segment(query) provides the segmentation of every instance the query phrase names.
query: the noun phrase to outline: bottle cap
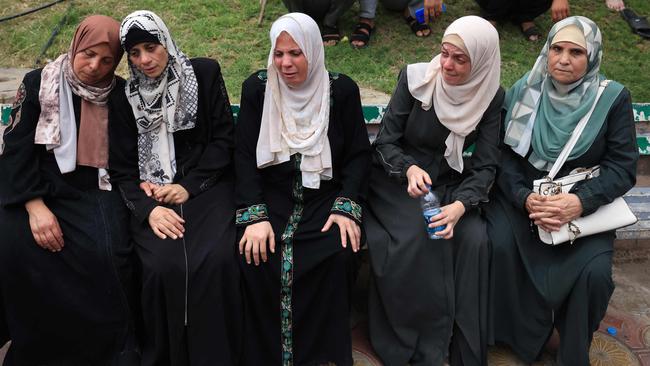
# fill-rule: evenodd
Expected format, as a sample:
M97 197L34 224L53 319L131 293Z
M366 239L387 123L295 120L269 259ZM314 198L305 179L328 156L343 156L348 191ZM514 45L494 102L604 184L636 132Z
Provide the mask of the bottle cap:
M617 334L617 329L615 327L611 326L607 328L607 332L608 334L613 336Z

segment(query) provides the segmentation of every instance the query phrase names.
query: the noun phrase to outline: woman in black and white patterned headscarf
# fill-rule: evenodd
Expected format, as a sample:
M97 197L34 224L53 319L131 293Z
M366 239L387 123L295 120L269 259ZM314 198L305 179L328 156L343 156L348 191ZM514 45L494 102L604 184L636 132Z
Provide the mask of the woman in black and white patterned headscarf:
M120 108L121 119L110 127L111 148L110 172L132 214L132 228L136 251L142 264L143 365L200 365L233 364L238 361L241 309L238 272L234 258L234 213L232 175L233 120L227 95L218 62L205 58L189 59L177 47L163 21L151 11L135 11L123 20L120 30L121 43L128 55L130 76L121 99L113 101L129 108Z

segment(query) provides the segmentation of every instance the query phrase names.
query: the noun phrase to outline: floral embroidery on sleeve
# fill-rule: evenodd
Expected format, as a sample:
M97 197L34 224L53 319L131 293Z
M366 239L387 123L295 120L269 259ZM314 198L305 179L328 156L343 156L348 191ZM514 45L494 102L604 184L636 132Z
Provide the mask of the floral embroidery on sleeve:
M268 210L266 204L256 204L242 209L238 209L236 213L236 225L243 225L255 222L264 220L268 220Z
M359 204L348 198L344 197L338 197L335 201L331 210L333 214L334 213L339 213L349 217L360 223L362 215L362 208Z

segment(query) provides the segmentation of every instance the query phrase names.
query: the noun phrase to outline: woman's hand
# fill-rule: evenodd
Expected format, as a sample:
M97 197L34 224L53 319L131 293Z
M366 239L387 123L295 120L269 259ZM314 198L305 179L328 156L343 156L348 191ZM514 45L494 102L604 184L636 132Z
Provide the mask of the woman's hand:
M361 233L359 225L353 220L345 216L336 214L330 214L329 218L321 230L321 232L327 232L335 222L339 227L342 247L346 249L348 241L348 236L353 251L357 252L360 247Z
M64 246L63 234L59 224L57 218L45 204L41 198L35 198L25 203L25 207L29 215L29 223L32 234L37 244L44 249L54 252L60 252Z
M583 210L581 202L577 195L570 193L562 193L551 196L543 196L536 194L531 194L526 202L526 207L530 214L529 217L537 225L547 232L559 231L563 225L581 216ZM530 198L534 195L538 196Z
M260 264L260 257L263 262L267 262L267 241L270 253L275 253L275 236L270 222L266 221L262 221L254 224L248 225L239 243L239 251L240 255L245 255L246 262L251 265L251 256L256 266Z
M153 197L158 201L162 203L169 204L176 204L176 205L184 203L189 199L189 193L182 185L178 184L165 184L167 185L157 186L153 189Z
M183 238L184 228L183 224L185 223L184 219L179 216L174 210L161 206L157 206L150 212L148 220L149 224L155 235L162 239L169 237L173 239Z
M454 228L465 212L465 206L460 201L456 201L448 205L441 207L441 213L432 217L429 226L431 228L446 225L445 229L436 232L436 235L445 239L449 239L453 238Z
M553 0L551 8L551 14L553 22L557 22L570 16L570 9L568 0Z
M157 184L149 182L141 182L139 185L140 189L143 190L148 197L152 197L153 196L153 192L159 187Z
M431 185L432 182L428 173L416 165L411 165L407 170L406 174L408 182L407 193L413 198L417 198L424 195L429 192L429 190L426 185Z
M428 23L434 19L442 14L442 10L443 0L424 0L424 19L425 23Z

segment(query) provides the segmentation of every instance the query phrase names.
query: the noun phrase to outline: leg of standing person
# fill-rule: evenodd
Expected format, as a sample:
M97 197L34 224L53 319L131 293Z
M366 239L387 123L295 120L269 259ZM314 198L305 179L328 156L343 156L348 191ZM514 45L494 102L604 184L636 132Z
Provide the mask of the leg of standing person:
M484 18L489 21L496 27L497 22L508 18L512 4L512 2L507 0L476 0L476 2L480 8L480 15Z
M607 252L599 255L592 259L585 267L575 283L571 292L565 303L557 312L555 321L560 337L560 347L557 354L557 365L562 366L589 366L589 351L593 336L606 312L609 300L614 290L614 284L612 278L612 252Z
M359 12L359 19L351 36L351 45L355 48L365 48L369 43L371 35L374 30L375 26L376 8L379 0L359 0L360 11Z
M331 46L337 44L340 40L340 33L338 29L338 22L340 18L353 4L355 0L330 0L330 6L323 18L322 24L323 32L323 40L325 46ZM334 37L326 37L331 34ZM338 38L337 38L333 35L338 35Z

